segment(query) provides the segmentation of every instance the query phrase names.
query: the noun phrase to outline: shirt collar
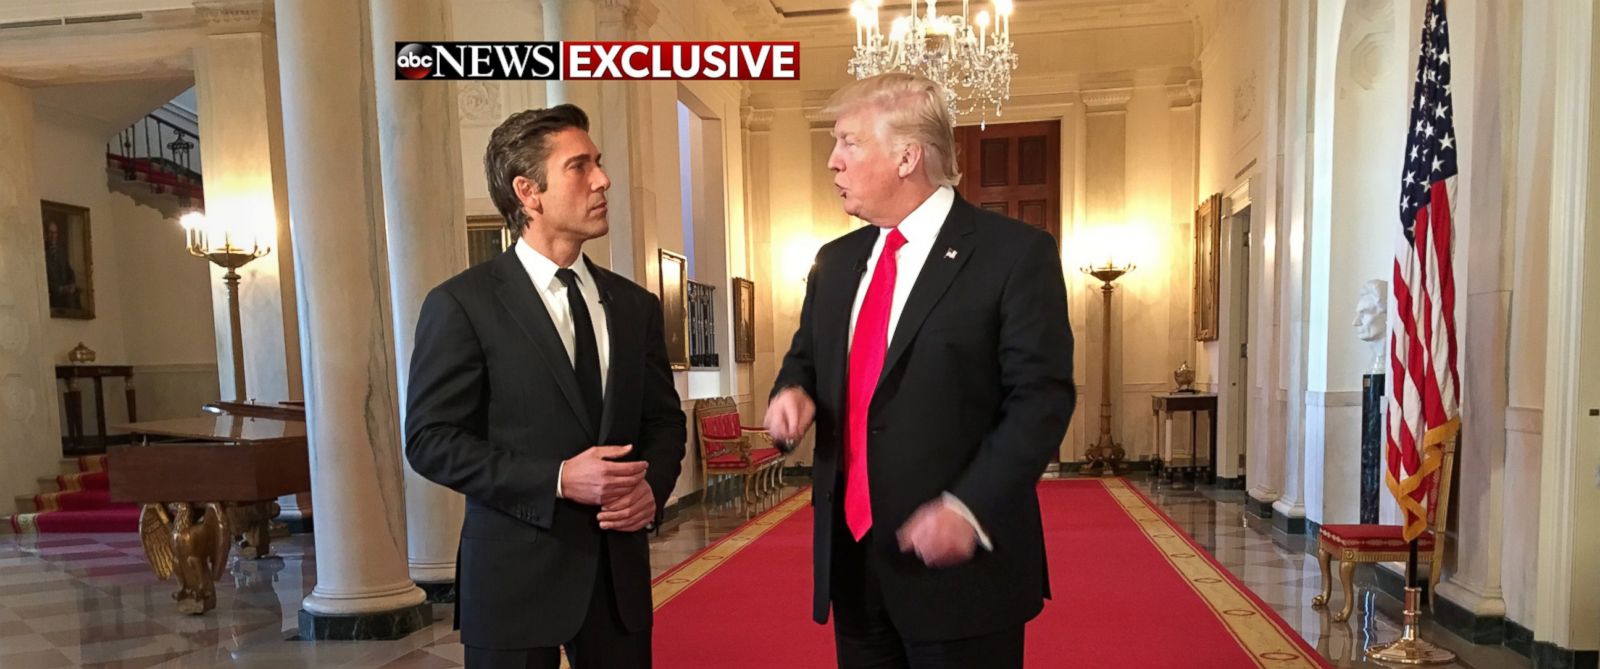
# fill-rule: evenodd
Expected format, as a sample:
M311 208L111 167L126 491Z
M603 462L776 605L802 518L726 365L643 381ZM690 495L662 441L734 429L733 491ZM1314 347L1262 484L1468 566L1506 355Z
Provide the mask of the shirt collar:
M931 245L940 231L953 206L955 195L953 188L942 185L897 226L909 244L918 245ZM880 235L886 235L889 230L885 229Z
M532 248L523 239L519 239L514 246L514 251L535 286L541 290L551 290L561 285L555 275L560 268L556 263ZM573 263L571 268L576 275L580 285L593 286L593 281L587 266L586 259L580 255L579 261Z

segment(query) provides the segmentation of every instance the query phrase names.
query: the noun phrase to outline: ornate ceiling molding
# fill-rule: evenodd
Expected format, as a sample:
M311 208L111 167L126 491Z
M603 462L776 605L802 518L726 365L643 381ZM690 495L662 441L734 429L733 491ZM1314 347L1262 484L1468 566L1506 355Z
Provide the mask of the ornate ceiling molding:
M1081 91L1080 96L1089 113L1125 111L1127 103L1131 100L1133 89L1129 88L1110 88Z
M660 15L660 8L650 0L598 0L596 7L596 22L604 29L605 24L619 24L631 36L642 37L652 27L656 25Z
M772 122L775 115L774 110L767 108L758 108L744 105L741 109L741 115L744 126L751 132L763 132L770 131Z
M271 27L273 17L271 6L260 0L195 0L195 14L208 34L222 34L260 31Z

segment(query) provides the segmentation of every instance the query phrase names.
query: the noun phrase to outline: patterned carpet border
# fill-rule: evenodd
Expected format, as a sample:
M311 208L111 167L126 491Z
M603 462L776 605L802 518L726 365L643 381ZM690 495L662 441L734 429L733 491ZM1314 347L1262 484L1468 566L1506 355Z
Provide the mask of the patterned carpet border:
M1146 537L1211 609L1217 618L1261 669L1287 669L1318 668L1327 666L1316 651L1305 644L1296 632L1287 628L1271 610L1213 558L1146 496L1122 478L1101 480L1106 490L1143 532Z

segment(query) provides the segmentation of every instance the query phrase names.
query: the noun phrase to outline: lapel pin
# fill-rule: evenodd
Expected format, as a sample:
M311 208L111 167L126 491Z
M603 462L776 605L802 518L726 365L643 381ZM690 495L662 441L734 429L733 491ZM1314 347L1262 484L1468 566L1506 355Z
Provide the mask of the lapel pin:
M947 259L952 259L956 258L958 254L957 250L953 248L949 248L946 252L944 257Z

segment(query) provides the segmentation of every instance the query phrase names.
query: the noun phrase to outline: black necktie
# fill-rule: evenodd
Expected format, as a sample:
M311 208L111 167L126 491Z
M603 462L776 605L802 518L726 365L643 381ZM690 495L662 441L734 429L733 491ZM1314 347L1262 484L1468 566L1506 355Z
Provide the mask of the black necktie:
M576 275L571 269L562 268L556 272L556 277L566 286L566 294L574 326L574 368L581 393L594 429L599 430L602 416L603 401L597 340L590 312L579 288Z

